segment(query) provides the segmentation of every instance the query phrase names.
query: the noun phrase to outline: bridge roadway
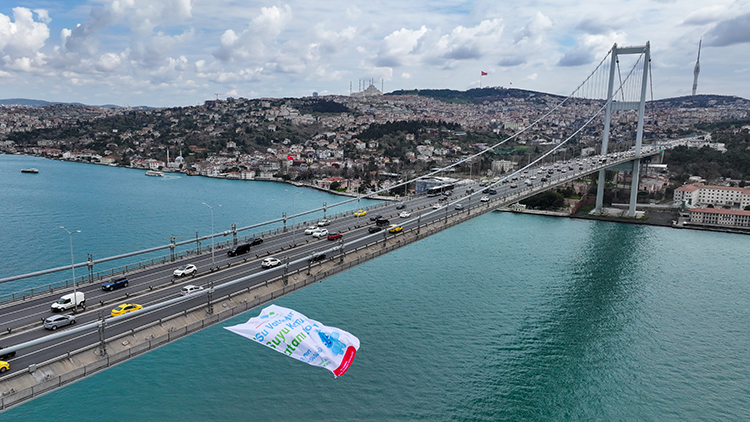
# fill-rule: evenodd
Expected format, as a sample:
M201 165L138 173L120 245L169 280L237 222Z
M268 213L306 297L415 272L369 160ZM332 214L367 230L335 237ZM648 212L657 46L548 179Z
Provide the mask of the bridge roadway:
M49 361L101 341L96 323L104 317L106 321L105 338L110 338L197 307L207 307L209 287L214 286L213 299L263 284L285 273L285 264L267 270L260 267L261 260L268 256L277 257L288 265L287 274L321 264L307 261L314 253L325 252L329 259L339 260L341 247L346 254L374 243L396 239L420 228L459 216L464 220L513 203L553 187L609 167L633 160L633 153L617 153L570 161L565 164L537 166L507 176L488 187L470 181L456 186L454 195L444 198L416 196L407 201L403 210L396 209L396 203L387 203L369 211L365 217L346 216L335 219L325 228L343 233L342 242L313 239L300 229L265 238L262 244L251 248L250 253L236 257L228 257L224 250L190 256L163 266L128 274L129 286L112 292L102 291L99 283L78 287L86 296L87 309L76 314L77 324L51 332L42 327L41 320L51 315L50 304L65 292L55 292L23 301L4 305L0 310L0 345L4 353L18 349L17 355L9 360L11 369L0 378L4 381L36 364ZM374 223L368 217L381 215L404 227L401 233L381 232L372 234L367 231ZM113 318L109 317L111 309L122 303L137 303L144 306L143 310ZM198 269L196 276L176 279L171 275L177 265L193 263ZM180 288L188 284L200 285L207 288L198 294L180 297ZM641 158L659 154L659 148L644 148ZM398 218L400 211L411 212L410 218ZM488 194L487 189L495 189L497 194ZM456 203L461 203L464 209L456 209ZM28 342L39 343L28 346Z

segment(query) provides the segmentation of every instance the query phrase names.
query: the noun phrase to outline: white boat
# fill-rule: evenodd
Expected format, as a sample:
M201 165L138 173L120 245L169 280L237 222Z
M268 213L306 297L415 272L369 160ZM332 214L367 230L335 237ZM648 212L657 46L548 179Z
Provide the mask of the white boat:
M154 170L148 170L145 174L146 176L150 176L163 177L164 175L164 173L160 171Z
M38 169L34 168L25 168L20 170L22 171L20 172L25 173L38 173L39 171Z

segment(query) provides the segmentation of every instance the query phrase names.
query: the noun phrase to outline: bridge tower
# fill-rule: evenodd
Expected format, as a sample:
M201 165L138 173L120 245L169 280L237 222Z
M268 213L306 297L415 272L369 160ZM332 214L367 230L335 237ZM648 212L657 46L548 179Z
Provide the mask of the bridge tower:
M618 47L615 43L612 49L607 99L601 150L601 155L607 154L607 150L610 132L612 110L638 110L638 117L635 150L635 158L633 162L630 202L628 212L628 217L634 217L637 199L641 149L643 133L645 105L650 64L650 41L643 46ZM643 55L642 77L640 89L640 101L613 101L615 77L615 70L619 61L618 56L629 54L638 54ZM599 171L595 214L601 214L602 210L606 168Z

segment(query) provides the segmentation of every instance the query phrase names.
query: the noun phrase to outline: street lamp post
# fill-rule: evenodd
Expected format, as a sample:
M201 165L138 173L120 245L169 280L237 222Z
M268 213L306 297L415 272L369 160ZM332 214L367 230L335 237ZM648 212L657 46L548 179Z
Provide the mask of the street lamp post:
M69 237L70 250L71 262L72 278L74 290L73 300L74 304L74 308L73 312L76 313L78 306L77 295L77 291L75 277L75 271L73 250L72 235L74 233L79 233L82 231L78 230L71 231L62 226L59 227L64 230L68 233Z
M210 208L211 212L211 229L212 251L212 269L215 268L215 258L214 229L214 222L213 209L217 207L221 207L221 205L219 205L211 206L204 202L202 204Z
M293 241L293 245L296 246L296 229L294 228L295 208L295 196L302 193L302 191L297 191L292 193L292 221Z

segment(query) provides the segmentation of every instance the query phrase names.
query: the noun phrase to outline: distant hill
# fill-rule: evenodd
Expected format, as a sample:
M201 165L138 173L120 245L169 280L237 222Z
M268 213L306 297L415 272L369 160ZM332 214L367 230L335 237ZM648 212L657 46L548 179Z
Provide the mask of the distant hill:
M433 98L448 102L461 103L479 103L485 101L495 101L507 98L532 98L538 96L545 96L561 99L565 96L514 88L504 88L490 87L488 88L477 88L463 91L444 89L431 89L399 90L391 92L387 95L416 95ZM719 106L736 105L750 106L750 100L734 96L712 95L695 95L655 100L646 102L665 108L710 108Z
M102 105L90 105L74 102L70 103L58 102L52 102L41 100L15 98L10 99L0 99L0 105L18 105L32 107L42 107L51 105L62 104L91 107L106 108L123 108L122 106L110 104ZM137 106L128 108L140 110L152 109L154 107L142 106Z

